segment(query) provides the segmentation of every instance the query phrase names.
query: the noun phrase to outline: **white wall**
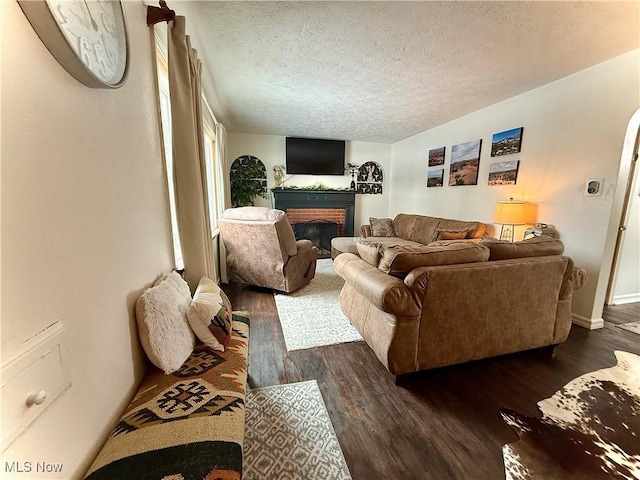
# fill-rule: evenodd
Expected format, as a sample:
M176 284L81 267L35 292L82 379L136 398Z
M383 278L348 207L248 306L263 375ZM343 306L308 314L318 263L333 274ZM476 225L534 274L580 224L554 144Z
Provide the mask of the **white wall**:
M389 202L389 169L390 163L391 145L365 142L348 141L346 146L345 163L352 163L360 165L368 161L373 161L379 163L383 169L385 176L382 195L356 195L355 231L357 235L362 224L367 224L370 216L377 217L386 216ZM238 133L228 132L228 155L231 163L238 157L244 155L252 155L262 160L267 170L269 199L258 198L255 204L259 206L272 206L272 201L270 189L275 187L272 168L276 165L285 165L285 136ZM331 188L348 188L351 181L350 175L341 176L313 175L285 175L285 186L309 186L319 182Z
M131 50L130 74L125 85L118 90L92 89L77 82L57 63L31 27L16 2L0 2L2 22L2 325L2 364L18 352L25 341L55 321L60 321L65 328L64 359L73 385L2 454L3 479L12 477L4 472L4 461L45 461L64 464L59 478L81 478L131 397L146 367L138 341L133 307L139 293L173 264L159 132L149 31L145 23L146 7L140 2L125 2Z
M601 315L602 305L594 305L595 292L602 261L605 240L624 136L628 121L640 103L639 92L639 51L634 51L401 141L392 146L392 168L389 210L391 216L401 212L418 213L462 219L491 222L496 201L512 197L538 204L538 221L554 225L566 247L565 253L588 271L588 283L574 296L573 309L576 314L591 321ZM429 149L446 145L445 177L448 171L452 145L479 138L483 140L478 185L426 188L427 154ZM524 127L520 167L516 186L487 186L490 162L491 134L519 126ZM587 198L583 194L585 181L590 178L605 178L603 196ZM516 239L522 238L520 229Z

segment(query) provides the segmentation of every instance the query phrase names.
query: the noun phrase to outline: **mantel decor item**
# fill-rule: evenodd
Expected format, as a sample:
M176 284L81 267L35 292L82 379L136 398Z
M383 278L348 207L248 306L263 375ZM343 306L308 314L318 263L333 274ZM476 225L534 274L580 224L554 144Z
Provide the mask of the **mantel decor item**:
M129 59L129 49L126 22L122 2L105 0L100 2L92 0L82 1L48 0L19 0L19 5L35 31L49 51L64 68L75 78L86 86L94 88L117 88L123 85L127 75Z
M501 224L500 239L514 241L514 229L516 225L532 224L535 220L536 209L535 205L522 201L515 201L511 197L509 201L501 201L497 202L494 213L494 223Z
M359 166L355 164L351 163L347 163L346 166L345 170L350 172L351 178L350 187L351 191L356 189L356 184L355 179L359 169Z
M377 162L369 161L361 165L358 170L357 179L357 193L362 194L383 194L383 174L382 167Z
M275 188L282 188L284 185L284 166L280 165L275 165L273 168L273 173L275 185Z

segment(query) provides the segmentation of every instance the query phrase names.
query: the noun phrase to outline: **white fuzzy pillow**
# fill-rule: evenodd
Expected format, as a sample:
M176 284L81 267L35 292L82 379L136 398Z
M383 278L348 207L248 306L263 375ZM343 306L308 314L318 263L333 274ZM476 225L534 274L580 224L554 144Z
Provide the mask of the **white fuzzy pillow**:
M168 374L178 370L193 351L195 344L195 337L188 324L186 316L186 312L191 300L189 286L177 272L172 272L143 293L136 302L136 315L140 340L144 350L151 362Z

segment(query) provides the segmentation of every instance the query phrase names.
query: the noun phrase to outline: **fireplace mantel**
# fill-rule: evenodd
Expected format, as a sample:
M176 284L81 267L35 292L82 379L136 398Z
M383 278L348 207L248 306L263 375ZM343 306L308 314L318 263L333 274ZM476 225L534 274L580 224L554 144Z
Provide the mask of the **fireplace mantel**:
M337 190L305 190L283 189L276 188L272 190L274 197L274 205L276 209L285 211L289 208L343 208L345 211L345 236L354 236L355 202L355 191Z

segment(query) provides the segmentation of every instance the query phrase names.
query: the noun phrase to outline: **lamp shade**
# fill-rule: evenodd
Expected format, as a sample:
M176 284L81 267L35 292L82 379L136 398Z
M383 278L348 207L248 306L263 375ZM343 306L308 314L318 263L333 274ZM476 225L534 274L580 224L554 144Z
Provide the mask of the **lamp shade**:
M515 201L512 199L508 201L501 201L497 202L494 213L493 223L509 225L517 225L530 224L535 221L536 211L536 205L521 201Z

